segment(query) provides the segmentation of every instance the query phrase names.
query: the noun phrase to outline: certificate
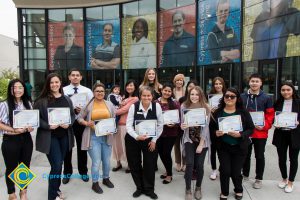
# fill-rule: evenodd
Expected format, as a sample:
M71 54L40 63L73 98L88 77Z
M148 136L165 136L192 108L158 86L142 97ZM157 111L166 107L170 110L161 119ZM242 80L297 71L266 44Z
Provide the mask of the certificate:
M207 125L206 124L207 118L206 113L206 109L204 108L199 108L195 109L187 109L183 110L184 116L184 123L187 124L188 127L203 126Z
M292 129L297 127L297 123L298 113L292 112L282 112L276 111L275 114L275 121L274 125L278 127L284 128L288 128Z
M107 118L109 119L104 119L97 121L95 121L95 135L98 136L102 136L112 134L117 132L115 120L115 118Z
M13 113L13 128L21 128L32 127L34 128L39 127L39 110L14 110Z
M180 122L179 114L179 110L177 109L173 109L175 110L171 110L163 111L163 121L164 125L171 124L176 124Z
M253 122L255 126L261 126L263 127L265 125L264 120L264 112L262 111L258 111L260 112L250 112L251 117Z
M157 120L136 120L135 123L135 130L138 135L145 135L145 134L150 137L156 137L157 135Z
M208 95L209 104L211 107L212 108L217 108L220 102L220 100L223 96L223 94L212 94Z
M87 93L78 93L76 94L75 94L70 97L72 101L74 107L79 107L81 108L87 105L88 101L88 97Z
M48 121L49 125L56 125L67 124L71 124L71 120L70 109L69 107L62 108L64 107L61 107L57 108L48 108Z
M230 131L242 131L243 129L241 120L241 116L239 115L232 115L234 116L222 117L218 118L218 120L219 130L225 132L223 133L228 133Z

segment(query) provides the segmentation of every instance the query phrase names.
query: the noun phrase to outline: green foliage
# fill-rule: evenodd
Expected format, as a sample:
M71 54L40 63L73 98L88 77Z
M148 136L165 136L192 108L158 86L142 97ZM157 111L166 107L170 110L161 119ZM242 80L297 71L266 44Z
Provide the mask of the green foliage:
M11 79L18 78L19 76L16 71L14 71L10 69L5 69L1 71L0 82L0 99L1 101L6 99L7 95L7 90L8 84Z
M17 72L12 70L13 69L5 69L1 71L1 78L9 79L10 80L12 79L19 78L19 76Z

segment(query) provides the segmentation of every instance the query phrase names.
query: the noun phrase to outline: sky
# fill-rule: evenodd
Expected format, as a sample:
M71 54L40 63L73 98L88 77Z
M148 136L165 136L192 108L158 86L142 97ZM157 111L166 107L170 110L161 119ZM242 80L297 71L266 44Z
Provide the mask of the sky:
M17 17L17 10L15 7L15 5L12 0L0 0L0 34L5 35L12 38L17 39L18 37Z

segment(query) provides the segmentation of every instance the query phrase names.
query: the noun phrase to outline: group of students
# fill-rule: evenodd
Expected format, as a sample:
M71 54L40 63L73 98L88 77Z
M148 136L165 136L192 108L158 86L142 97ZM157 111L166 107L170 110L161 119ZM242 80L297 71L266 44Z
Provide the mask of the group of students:
M135 199L144 193L152 199L157 199L154 189L158 155L159 155L166 171L160 176L164 185L172 182L172 167L173 163L171 153L174 146L176 170L185 172L185 200L202 199L201 185L204 173L204 160L208 152L212 168L211 180L216 180L219 170L221 190L220 200L228 199L230 177L234 185L235 199L243 199L242 179L249 178L251 151L254 146L256 161L256 175L253 187L257 189L261 188L265 164L264 152L269 130L272 126L274 118L274 111L297 112L299 124L300 101L294 86L289 82L283 83L280 89L279 97L273 106L272 99L261 90L262 80L258 74L251 75L249 79L250 89L242 94L235 88L226 88L224 80L220 77L214 78L210 94L217 94L221 95L218 107L211 108L205 93L195 80L189 81L184 89L184 74L177 74L174 78L173 83L160 84L155 69L149 67L145 73L144 80L140 86L133 80L128 80L125 85L124 96L119 95L120 88L115 86L106 101L105 96L106 87L101 83L96 83L91 90L79 84L82 78L81 72L76 69L71 69L69 75L70 85L62 87L62 79L57 73L48 74L43 90L32 106L23 81L18 79L11 80L8 86L7 100L0 103L0 130L3 135L2 152L6 167L6 183L9 196L9 200L17 200L14 183L7 176L22 162L29 168L33 149L33 142L31 137L32 127L20 128L13 128L13 110L39 109L40 125L37 130L36 143L36 150L46 154L50 164L51 170L49 175L57 178L49 178L48 193L48 200L60 200L64 198L60 190L61 180L66 185L72 177L73 169L71 162L75 136L77 148L78 162L78 170L83 181L88 182L92 177L92 190L97 193L103 193L98 180L111 189L115 186L110 179L110 159L112 155L117 164L111 171L117 171L122 169L122 162L129 163L125 173L131 173L136 189L132 195ZM292 192L298 165L298 158L300 146L300 125L295 128L283 128L275 127L273 142L277 149L282 180L277 185L286 192ZM71 124L49 125L47 108L66 107L71 109ZM184 119L184 109L204 108L207 116L206 124L202 126L188 127ZM117 126L117 133L98 137L95 133L95 121L109 118L116 118ZM241 116L242 131L230 131L226 134L219 129L218 118L239 115ZM138 134L135 127L137 120L156 120L156 137L149 137L145 134ZM173 124L163 124L163 111L178 109L180 116L180 122ZM87 93L88 101L87 106L74 108L70 96L79 93ZM252 111L264 111L264 126L255 126L250 115ZM91 176L88 176L87 159L87 152L92 159ZM27 188L19 192L21 200L27 200ZM191 191L191 183L194 172L196 183L195 191ZM289 148L290 168L288 177L286 162ZM216 160L218 156L220 166L217 170ZM102 174L98 173L102 164Z

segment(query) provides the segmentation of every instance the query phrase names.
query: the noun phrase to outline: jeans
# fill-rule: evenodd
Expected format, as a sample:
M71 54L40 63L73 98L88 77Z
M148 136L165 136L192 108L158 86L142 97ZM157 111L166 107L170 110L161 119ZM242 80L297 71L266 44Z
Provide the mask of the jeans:
M102 168L103 174L102 178L105 179L105 178L109 178L110 166L110 161L112 150L112 146L108 144L107 143L107 136L101 136L97 137L95 134L91 134L91 144L92 148L88 150L88 152L92 160L91 172L92 176L92 181L97 183L100 177L99 171L101 162L102 160Z
M157 141L157 147L159 154L159 155L166 170L167 174L167 176L172 176L172 157L171 155L172 149L174 145L176 138L177 137L160 137Z

